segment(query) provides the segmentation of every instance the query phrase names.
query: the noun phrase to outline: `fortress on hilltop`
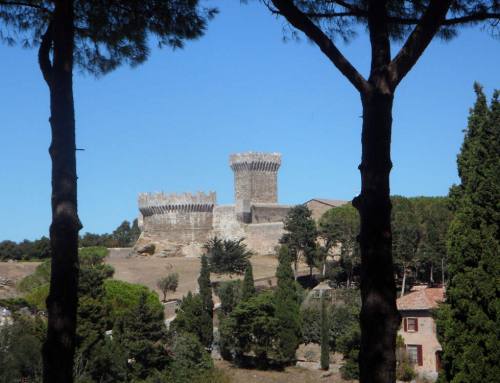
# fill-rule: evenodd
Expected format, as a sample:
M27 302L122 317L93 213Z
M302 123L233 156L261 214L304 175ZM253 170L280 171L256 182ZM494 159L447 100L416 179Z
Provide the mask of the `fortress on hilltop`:
M237 239L244 238L248 248L258 254L272 254L283 232L283 220L291 206L278 204L278 173L281 163L281 155L277 153L263 153L248 152L230 155L229 164L234 174L234 205L217 205L215 192L171 194L159 193L141 193L138 198L139 212L139 221L142 231L136 249L148 244L155 244L155 253L165 256L196 256L201 254L203 246L207 240L215 236L225 239Z

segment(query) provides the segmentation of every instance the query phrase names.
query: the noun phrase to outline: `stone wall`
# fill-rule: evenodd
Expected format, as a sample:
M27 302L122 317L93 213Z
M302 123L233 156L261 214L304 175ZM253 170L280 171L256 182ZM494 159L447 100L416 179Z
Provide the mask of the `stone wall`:
M188 193L178 194L152 193L144 193L139 195L139 207L143 220L142 233L138 243L154 243L160 253L167 256L198 255L200 247L211 237L213 225L213 211L216 200L216 194L212 192L208 194L202 193L192 194Z
M220 238L236 240L245 236L243 225L236 218L235 205L222 205L220 206L216 206L213 211L213 236L216 236Z
M251 206L251 224L258 223L282 222L290 210L291 206L287 205L271 204L255 204Z
M282 222L277 222L273 223L262 223L245 225L245 242L250 250L261 255L266 255L275 254L276 247L279 245L279 240L284 233L283 224Z

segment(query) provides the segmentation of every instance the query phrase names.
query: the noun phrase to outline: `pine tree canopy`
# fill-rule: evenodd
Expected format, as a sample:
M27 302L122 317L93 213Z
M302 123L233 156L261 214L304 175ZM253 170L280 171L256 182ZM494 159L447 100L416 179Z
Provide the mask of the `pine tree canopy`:
M357 24L367 25L369 16L369 2L365 0L281 0L272 2L275 6L271 5L268 1L263 1L274 14L281 14L280 8L292 4L306 16L329 37L334 39L339 37L348 42L357 36L359 30ZM493 34L498 32L498 20L500 16L500 6L497 1L479 0L453 0L448 15L437 35L445 40L456 36L461 25L474 25L485 21ZM401 0L388 0L388 21L390 37L397 42L406 38L423 17L429 5L430 0L405 1Z
M213 8L202 8L197 0L182 1L176 0L163 1L159 0L138 1L134 0L119 1L101 0L86 0L74 2L75 16L75 41L74 62L82 71L97 75L104 74L113 70L123 63L135 66L144 62L150 53L149 43L153 37L160 47L167 46L174 48L182 48L186 40L195 39L203 35L208 21L217 11ZM54 9L54 2L47 0L28 0L22 1L0 0L0 40L10 45L18 43L25 47L37 47L48 30Z
M450 281L446 293L446 303L438 312L438 329L443 349L443 363L445 375L441 376L442 381L458 382L496 382L500 373L500 357L499 350L500 328L499 324L500 312L500 226L500 113L497 91L494 96L490 107L480 86L476 84L475 89L477 97L476 103L471 110L463 144L457 161L461 184L452 188L450 194L455 213L448 235L448 260Z

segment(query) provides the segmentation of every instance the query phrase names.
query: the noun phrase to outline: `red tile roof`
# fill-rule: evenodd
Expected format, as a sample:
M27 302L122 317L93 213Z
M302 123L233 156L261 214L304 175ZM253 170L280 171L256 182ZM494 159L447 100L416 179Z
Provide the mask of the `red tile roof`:
M402 297L397 299L397 306L398 310L425 310L432 309L437 307L439 303L444 301L444 288L427 288L420 290L414 291L407 294Z

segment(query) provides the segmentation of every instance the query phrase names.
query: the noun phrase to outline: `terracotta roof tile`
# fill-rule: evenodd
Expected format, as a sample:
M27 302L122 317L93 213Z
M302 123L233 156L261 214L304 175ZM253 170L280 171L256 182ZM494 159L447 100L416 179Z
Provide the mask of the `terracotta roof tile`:
M402 297L397 299L397 306L398 310L425 310L432 309L437 307L439 303L444 301L444 288L425 288L427 289L418 290L405 295Z

